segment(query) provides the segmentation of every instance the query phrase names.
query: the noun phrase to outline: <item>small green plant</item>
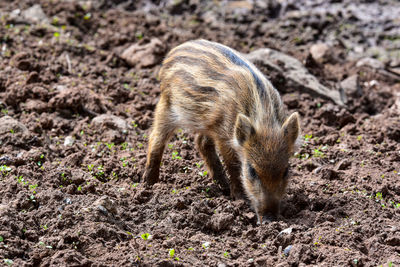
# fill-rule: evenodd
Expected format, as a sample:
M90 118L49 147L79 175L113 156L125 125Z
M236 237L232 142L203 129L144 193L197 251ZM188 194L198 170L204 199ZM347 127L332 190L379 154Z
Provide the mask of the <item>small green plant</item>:
M109 150L113 150L111 149L113 148L115 144L113 143L106 143L106 147L107 146Z
M122 150L126 150L128 148L128 144L129 143L125 142L121 144L121 148Z
M203 162L197 162L195 163L197 168L201 168L203 164Z
M94 165L92 164L90 164L86 167L88 167L89 172L92 172Z
M177 154L180 154L176 151L173 151L172 154L172 159L182 159L182 157Z
M143 34L141 32L137 32L136 34L136 38L139 40L143 39Z
M85 20L90 20L91 16L91 13L89 13L85 14L86 15L82 18Z
M230 256L229 252L225 251L223 254L224 257L226 258L230 258Z
M202 177L203 177L207 176L208 172L207 171L198 172L200 173L198 174Z
M29 188L32 192L34 194L36 194L36 190L35 190L38 186L38 184L31 184L30 183Z
M12 266L13 265L13 261L10 259L4 259L4 263L8 265L8 266Z
M304 136L304 140L307 142L311 140L312 138L312 134L307 134Z
M169 249L169 255L172 259L174 257L175 253L175 249Z
M174 145L172 144L168 144L168 148L171 149L172 149Z
M151 235L148 233L143 233L145 234L141 234L141 238L146 241L147 240L151 239Z
M0 168L0 172L1 176L5 176L12 170L11 167L10 167L6 165L1 165Z
M358 137L357 135L357 141L361 141L363 137L361 136L363 135L359 135Z
M13 134L15 133L14 129L10 129L10 133Z
M43 225L41 225L41 227L43 230L47 230L48 228L47 224Z
M60 37L60 33L58 32L54 32L53 36L57 38Z
M328 148L325 146L321 146L313 150L313 156L316 157L321 157L321 158L325 156L324 152L322 152L322 150L326 150Z
M4 240L4 239L1 235L0 237L0 242L3 242Z

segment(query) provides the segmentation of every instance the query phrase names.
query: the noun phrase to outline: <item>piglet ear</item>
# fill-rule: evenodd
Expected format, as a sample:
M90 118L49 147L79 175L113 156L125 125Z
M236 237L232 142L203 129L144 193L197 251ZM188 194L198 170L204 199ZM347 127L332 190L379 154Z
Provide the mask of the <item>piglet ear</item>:
M249 118L246 116L242 114L238 114L235 125L234 134L235 139L237 143L237 144L242 145L245 141L249 139L250 136L255 134L255 130Z
M293 147L300 132L300 124L299 115L296 111L289 116L283 124L282 127L283 134L288 143L289 143L290 147Z

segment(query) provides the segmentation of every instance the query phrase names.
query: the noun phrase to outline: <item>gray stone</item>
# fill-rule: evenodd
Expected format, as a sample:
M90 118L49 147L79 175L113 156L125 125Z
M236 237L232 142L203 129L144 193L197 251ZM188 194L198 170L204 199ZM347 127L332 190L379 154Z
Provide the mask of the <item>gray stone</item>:
M68 136L65 138L64 145L65 146L72 146L74 144L75 140L72 136Z
M310 53L314 60L321 63L325 61L327 59L330 48L327 44L323 43L319 43L312 45L310 48Z
M359 79L358 75L352 75L340 82L340 85L344 92L347 96L357 96L361 95L361 87L359 83Z
M47 24L49 23L49 19L48 18L44 12L42 8L39 4L36 4L31 7L21 12L23 13L21 14L24 19L30 22L35 24L36 23Z
M285 77L287 84L300 90L306 92L331 100L335 103L342 106L344 105L345 96L341 95L338 90L333 90L321 84L316 77L309 73L300 61L290 56L275 50L267 48L263 48L254 51L244 56L251 62L261 64Z
M288 245L284 250L283 252L286 257L288 257L293 246L292 245Z
M1 118L0 119L0 135L10 133L19 133L19 132L23 133L27 133L29 131L28 130L25 125L21 123L9 116L5 116Z

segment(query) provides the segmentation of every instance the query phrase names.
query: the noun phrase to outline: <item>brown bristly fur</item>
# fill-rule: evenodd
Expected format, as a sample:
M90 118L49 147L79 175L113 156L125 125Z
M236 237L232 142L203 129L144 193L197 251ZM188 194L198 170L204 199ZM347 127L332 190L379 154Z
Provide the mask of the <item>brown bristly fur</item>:
M150 137L146 166L144 177L148 184L155 184L159 178L159 169L164 148L166 143L177 128L188 129L197 134L196 145L208 168L212 178L216 180L226 189L228 184L216 151L218 150L223 158L230 180L230 191L233 198L243 197L243 189L251 201L260 221L264 215L279 213L279 204L287 183L286 176L289 157L293 153L300 126L298 114L294 113L288 117L285 112L279 94L269 81L260 73L258 69L237 52L223 45L203 40L197 40L185 43L175 48L166 56L159 74L161 82L161 96L156 108L154 123Z

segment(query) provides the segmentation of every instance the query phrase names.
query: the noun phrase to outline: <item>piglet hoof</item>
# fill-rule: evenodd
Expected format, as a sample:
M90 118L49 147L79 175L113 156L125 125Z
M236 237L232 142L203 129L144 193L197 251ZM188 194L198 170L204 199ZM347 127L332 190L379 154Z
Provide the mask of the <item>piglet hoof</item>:
M157 173L152 172L148 170L146 170L142 178L142 179L145 183L147 187L152 187L152 185L153 185L159 181L159 174Z

